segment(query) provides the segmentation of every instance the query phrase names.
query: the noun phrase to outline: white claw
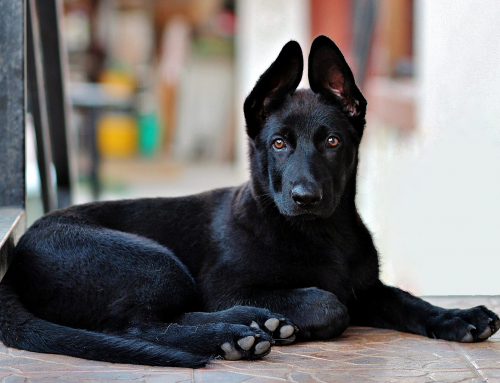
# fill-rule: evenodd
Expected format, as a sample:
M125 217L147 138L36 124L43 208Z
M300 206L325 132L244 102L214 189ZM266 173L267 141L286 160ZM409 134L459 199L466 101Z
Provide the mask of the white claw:
M479 335L479 339L486 339L492 335L492 331L490 327L489 326Z

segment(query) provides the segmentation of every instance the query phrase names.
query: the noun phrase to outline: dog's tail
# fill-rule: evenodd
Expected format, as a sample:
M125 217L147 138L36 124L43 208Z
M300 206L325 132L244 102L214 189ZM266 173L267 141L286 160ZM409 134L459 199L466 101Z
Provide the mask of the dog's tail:
M0 339L6 346L35 352L44 353L61 354L86 359L109 362L164 366L172 366L196 368L204 366L212 357L204 355L199 355L139 339L131 339L118 336L62 326L38 318L27 310L12 287L7 284L0 283Z

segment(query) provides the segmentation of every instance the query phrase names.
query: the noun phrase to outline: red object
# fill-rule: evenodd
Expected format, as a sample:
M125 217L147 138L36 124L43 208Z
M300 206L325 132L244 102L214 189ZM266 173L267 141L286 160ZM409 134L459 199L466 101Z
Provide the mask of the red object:
M349 65L354 64L350 59L352 56L351 42L352 34L352 4L351 0L310 0L311 8L311 41L318 35L322 34L331 38L338 46L345 56Z

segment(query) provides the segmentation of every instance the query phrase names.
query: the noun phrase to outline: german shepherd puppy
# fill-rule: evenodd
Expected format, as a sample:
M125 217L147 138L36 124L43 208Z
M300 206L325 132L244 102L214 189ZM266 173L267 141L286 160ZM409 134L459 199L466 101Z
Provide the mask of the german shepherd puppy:
M366 101L357 87L352 73L337 46L324 35L313 41L309 57L309 89L296 90L303 74L303 56L299 43L292 41L286 44L276 60L261 77L243 105L249 140L251 180L243 185L180 198L146 199L91 203L55 211L38 220L22 237L16 249L13 262L0 286L0 339L7 346L38 352L62 354L103 361L152 365L199 367L218 355L227 359L258 358L267 354L272 344L289 344L296 340L329 339L338 336L351 324L380 327L459 342L477 342L487 338L499 329L500 317L483 306L463 310L438 308L397 288L387 286L380 282L378 256L370 234L358 214L355 203L358 150L365 123Z

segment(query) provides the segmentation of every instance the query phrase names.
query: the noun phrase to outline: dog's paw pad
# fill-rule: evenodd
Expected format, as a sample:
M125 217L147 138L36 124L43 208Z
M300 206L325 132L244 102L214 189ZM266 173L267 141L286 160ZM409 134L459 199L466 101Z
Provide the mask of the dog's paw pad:
M241 323L257 331L255 332L257 333L261 332L275 339L277 345L288 344L292 343L295 339L294 335L298 330L291 321L285 318L282 314L274 313L266 309L247 306L237 306L231 309L232 313L232 316L236 322L234 323ZM293 340L289 341L288 339L293 337ZM261 339L264 340L272 340L270 339ZM283 340L287 340L286 342L282 342Z
M492 334L492 331L490 327L489 326L477 337L482 340L489 338Z
M470 343L474 341L473 335L469 332L461 339L462 344L463 343Z
M243 355L230 343L226 342L221 345L221 348L224 352L224 359L233 361L241 359Z
M298 332L298 328L289 321L283 318L279 319L275 318L267 319L262 329L266 330L273 338L276 342L276 345L287 345L293 343L296 339L295 333Z
M255 350L254 354L257 355L261 355L265 353L270 349L271 345L272 344L268 341L262 341L264 342L260 342L255 346Z
M267 320L264 325L270 332L274 332L278 327L280 323L280 320L276 318L271 318Z
M267 318L260 320L260 328L265 331L275 339L277 345L286 345L290 344L294 342L296 338L294 334L298 332L298 328L294 326L292 322L278 314L273 313L269 312ZM251 327L254 327L254 322L252 322Z
M293 326L289 325L284 325L280 330L280 338L283 339L291 337L294 333L295 332L295 328Z
M472 333L472 331L476 331L476 327L474 325L470 324L468 326L466 335L462 338L460 342L465 343L469 343L474 342L474 337Z
M478 337L481 340L485 340L498 331L499 324L498 317L495 318L496 320L490 317L486 320L488 321L488 325Z
M218 350L216 355L226 360L233 361L244 359L259 359L270 353L272 346L274 342L270 334L263 330L257 329L244 325L223 324L221 327L221 334L223 337L221 342L217 348Z
M237 342L240 347L244 350L246 351L250 350L253 345L255 342L255 337L253 336L248 336L246 337L241 339Z

